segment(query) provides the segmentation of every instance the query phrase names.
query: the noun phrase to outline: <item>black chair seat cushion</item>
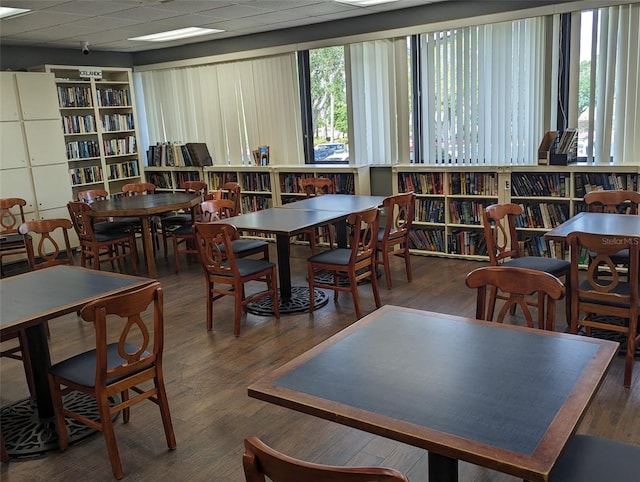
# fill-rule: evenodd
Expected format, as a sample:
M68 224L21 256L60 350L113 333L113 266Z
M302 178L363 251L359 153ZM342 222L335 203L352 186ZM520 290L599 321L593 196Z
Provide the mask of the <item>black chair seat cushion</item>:
M579 298L581 302L591 302L603 305L604 306L612 306L622 308L629 308L629 303L604 302L600 300L596 300L584 295ZM619 282L614 288L611 292L619 295L626 296L630 295L630 287L629 283L623 282ZM593 288L591 284L586 280L585 280L580 283L580 290L592 290ZM607 283L607 278L601 278L597 281L605 286Z
M192 215L189 213L183 213L181 214L177 214L163 217L162 222L165 226L189 224L192 223Z
M241 254L255 249L259 249L265 247L263 246L268 246L268 242L259 240L247 239L237 239L232 241L232 247L233 253L237 254ZM226 247L221 245L221 251L226 252Z
M565 260L551 258L532 256L524 256L522 257L512 259L500 265L503 266L508 266L522 268L526 268L548 273L558 277L569 271L570 266L570 262Z
M126 232L132 229L132 224L128 222L124 221L106 221L104 222L98 222L93 225L94 232L97 234L99 233L118 232L121 234Z
M351 249L347 248L336 248L336 249L325 251L310 257L307 261L312 262L331 264L343 266L347 266L349 263L352 251Z
M53 365L49 370L50 373L65 379L87 387L95 387L96 363L96 350L90 350ZM107 346L107 364L109 368L114 368L126 362L118 353L118 344L114 343ZM130 344L125 344L125 349L132 354L140 348ZM129 375L107 379L108 384L112 383L129 376ZM140 368L137 372L144 371L149 365ZM144 356L148 356L149 352L144 352Z
M627 444L588 435L574 435L568 443L550 474L549 482L628 482L640 480L640 446Z
M95 233L97 241L102 242L106 242L119 240L130 236L130 234L125 232L111 231L107 230L107 231L99 233Z
M14 249L19 246L24 244L24 240L22 235L17 233L9 233L7 234L0 234L0 249Z
M260 272L264 270L273 268L275 264L271 262L263 260L244 258L236 259L236 265L240 274L242 277L251 275ZM230 273L219 273L220 275L230 277L234 276ZM223 262L221 266L227 267L229 266L229 262Z
M195 235L193 225L191 224L185 224L169 232L173 235L175 234L180 235Z

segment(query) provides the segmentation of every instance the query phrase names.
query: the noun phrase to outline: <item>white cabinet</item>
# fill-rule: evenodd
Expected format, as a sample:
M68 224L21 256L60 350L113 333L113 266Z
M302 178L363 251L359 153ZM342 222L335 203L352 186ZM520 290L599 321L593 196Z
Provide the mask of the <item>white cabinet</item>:
M57 119L39 120L24 121L24 127L27 144L29 147L29 156L31 166L37 166L53 164L66 164L66 158L65 147L59 114ZM67 172L64 179L67 178L68 172Z
M18 197L26 200L27 204L24 208L25 212L34 212L36 208L36 202L32 184L30 168L8 169L3 168L0 172L0 197L7 198Z
M51 76L35 76L30 73L16 73L16 80L19 97L22 116L22 120L53 119L59 119L60 115L59 112L55 85L52 81Z
M28 166L26 147L23 138L22 123L18 121L10 121L8 122L2 122L2 128L0 131L0 159L2 169L20 168L24 168Z

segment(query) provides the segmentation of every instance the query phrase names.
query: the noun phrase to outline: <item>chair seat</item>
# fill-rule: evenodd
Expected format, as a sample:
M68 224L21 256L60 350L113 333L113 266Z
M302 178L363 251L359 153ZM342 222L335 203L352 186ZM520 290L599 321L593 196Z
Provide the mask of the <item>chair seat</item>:
M115 232L117 231L121 233L128 230L132 228L132 223L124 221L106 221L104 222L99 222L94 224L93 227L95 233L102 233Z
M522 256L524 257L515 258L501 264L501 266L508 266L531 269L548 273L557 276L561 276L569 270L570 266L570 262L565 260L551 258L532 256Z
M629 303L617 303L608 301L598 300L594 300L590 297L586 296L580 296L579 299L580 302L591 302L602 305L606 306L610 306L622 308L629 308ZM630 293L630 287L629 283L620 282L610 291L613 293L624 296L628 296ZM580 283L579 289L584 290L589 290L593 288L588 281L585 280ZM606 279L600 281L606 285Z
M95 387L96 365L96 350L91 350L72 357L59 363L52 365L49 372L57 376L86 387ZM118 344L114 343L107 346L107 365L109 369L116 367L126 362L118 353ZM131 376L130 372L127 376L111 378L107 380L107 385ZM127 352L136 352L139 348L130 344L125 344ZM150 365L139 368L138 372L142 371ZM144 356L150 355L147 351Z
M549 482L628 482L639 479L640 474L640 446L627 444L588 435L574 435L569 441L558 461L550 473Z
M275 266L275 264L271 262L263 260L247 258L239 258L235 260L239 273L243 277L248 276L271 268ZM217 273L216 276L223 276L233 278L233 273ZM221 265L224 267L229 267L229 263L224 261Z
M114 240L122 239L122 238L130 236L130 234L122 232L108 230L101 233L96 232L95 234L97 241L102 242L106 242Z
M11 233L7 234L0 234L0 249L14 249L23 245L24 243L23 236L17 233Z
M349 263L352 251L351 249L345 248L336 248L336 249L325 251L321 253L311 256L308 260L309 262L318 263L330 264L337 265L342 265L347 266Z
M231 242L232 247L234 254L240 254L257 249L263 248L264 246L268 246L269 243L265 241L249 239L236 239ZM221 251L225 252L226 249L225 246L221 245Z
M192 222L192 215L189 213L181 213L163 217L162 220L163 224L168 225L174 225L187 224Z

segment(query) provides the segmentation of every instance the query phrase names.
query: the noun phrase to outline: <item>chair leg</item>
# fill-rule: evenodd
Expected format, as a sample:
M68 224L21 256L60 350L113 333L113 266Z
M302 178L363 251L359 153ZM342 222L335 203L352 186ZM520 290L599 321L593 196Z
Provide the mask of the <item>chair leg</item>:
M176 274L178 273L179 269L179 260L178 245L179 243L176 235L175 234L172 236L172 240L174 255L174 270Z
M385 248L382 252L383 261L383 265L385 273L385 277L387 289L392 289L392 285L390 269L390 262L389 253L387 249Z
M353 297L356 314L357 319L360 319L362 316L360 301L359 296L359 291L357 283L355 276L355 273L349 272L348 275L352 296Z
M487 319L492 320L494 315L496 301L497 293L497 289L494 285L490 289L489 299L487 307Z
M49 374L49 384L53 403L55 418L55 423L57 431L60 451L65 451L68 446L68 437L66 424L63 412L63 408L62 391L59 383L55 380L53 376Z
M130 419L130 407L127 407L122 410L123 418L123 423L128 423ZM128 401L129 397L128 389L125 389L120 393L122 402L124 403L124 402Z
M105 393L96 393L96 399L98 406L102 431L104 436L108 454L112 469L113 474L116 479L121 479L124 475L116 440L108 399Z
M376 308L380 308L381 306L381 301L379 292L377 279L375 267L375 263L372 263L371 280L371 284L374 296L375 304Z
M28 344L26 336L26 332L24 330L20 330L19 335L19 341L22 361L29 392L32 397L35 397L35 386L33 370L31 362L30 355L28 349ZM48 330L48 323L45 323L45 326Z
M314 311L315 301L315 290L314 271L313 267L311 263L307 263L307 268L308 274L307 272L309 287L309 301L310 299L309 311L310 313Z
M234 303L234 323L233 328L234 336L238 337L240 334L240 326L243 309L244 289L244 285L240 286L236 286L235 290Z
M1 433L0 434L0 461L7 463L9 462L9 455L6 449L5 443Z
M206 287L207 306L206 309L206 317L207 331L212 331L213 321L213 286L211 282L207 280Z
M407 277L408 282L412 282L413 278L412 274L412 270L410 258L411 256L409 250L407 246L404 247L404 252L405 266Z
M160 410L163 425L168 448L173 451L176 447L176 443L174 431L172 424L169 406L165 388L163 374L161 366L157 366L157 375L155 379L155 385L157 392L157 399Z

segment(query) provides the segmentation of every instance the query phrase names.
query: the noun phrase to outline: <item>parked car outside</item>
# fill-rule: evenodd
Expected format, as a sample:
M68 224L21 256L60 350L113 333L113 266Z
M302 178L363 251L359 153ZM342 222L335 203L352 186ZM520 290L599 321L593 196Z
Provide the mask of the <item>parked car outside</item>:
M348 155L345 143L322 143L314 146L314 160L317 161L324 160L331 156L335 154L345 154L348 159Z

